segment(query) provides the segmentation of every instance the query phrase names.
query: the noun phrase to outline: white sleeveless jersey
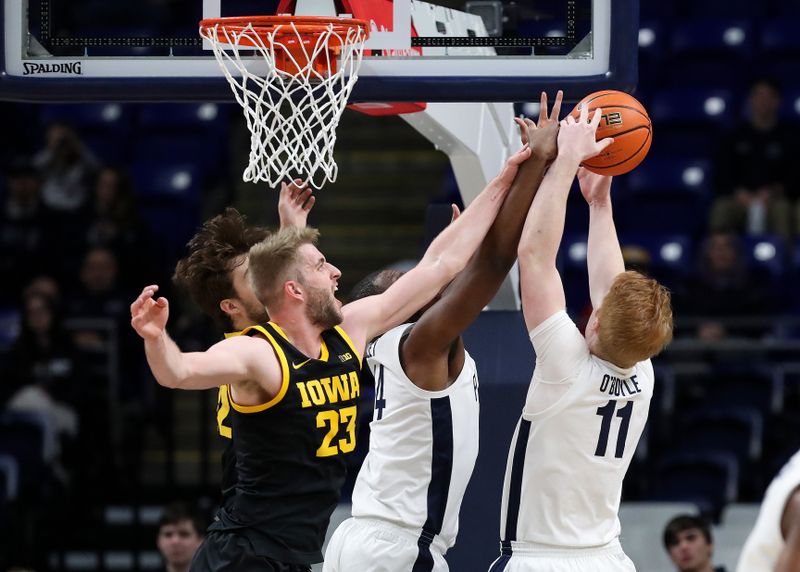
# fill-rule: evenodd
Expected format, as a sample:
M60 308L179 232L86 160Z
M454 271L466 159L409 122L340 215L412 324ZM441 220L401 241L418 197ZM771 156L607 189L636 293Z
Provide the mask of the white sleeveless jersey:
M463 369L451 386L442 391L426 391L413 384L400 366L399 345L403 334L412 326L405 324L391 330L369 345L366 356L375 378L376 396L368 453L358 475L352 497L352 513L354 517L378 518L420 531L429 540L437 534L447 547L453 546L458 530L458 517L461 503L477 457L479 440L479 415L478 382L474 360L466 353Z
M584 338L566 313L562 310L541 323L530 335L537 357L533 376L522 415L512 439L505 476L501 512L501 537L504 553L510 552L513 542L532 542L565 547L583 547L605 545L620 535L618 515L623 480L646 422L654 381L652 363L648 360L627 369L621 369L590 354Z
M737 567L737 572L772 572L784 547L785 543L781 529L781 522L786 504L792 492L800 486L800 450L793 456L771 483L766 492L756 523L743 548Z

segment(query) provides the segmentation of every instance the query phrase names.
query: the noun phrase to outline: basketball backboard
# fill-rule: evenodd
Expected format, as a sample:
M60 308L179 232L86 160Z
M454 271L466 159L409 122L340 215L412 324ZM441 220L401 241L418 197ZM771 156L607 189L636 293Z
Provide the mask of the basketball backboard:
M372 32L351 101L521 101L535 99L540 90L565 89L568 98L577 99L596 88L634 89L636 78L638 0L430 0L326 0L334 13L370 20ZM230 91L211 52L198 35L198 23L203 18L240 15L265 15L306 10L319 11L319 0L134 0L122 3L104 0L0 0L3 32L0 85L0 99L42 101L99 100L184 100L231 101Z

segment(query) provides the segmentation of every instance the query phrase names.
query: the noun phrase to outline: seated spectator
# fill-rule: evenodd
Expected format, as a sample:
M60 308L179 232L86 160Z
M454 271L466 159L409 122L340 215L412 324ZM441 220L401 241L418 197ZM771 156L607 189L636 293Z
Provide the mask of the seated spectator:
M54 426L61 436L70 439L77 435L78 419L76 412L70 404L76 392L76 377L79 370L79 357L69 337L61 328L59 319L50 299L40 294L34 293L27 296L24 302L24 309L20 336L11 349L9 356L9 370L4 377L3 397L7 408L18 410L32 410L45 412L52 420Z
M54 226L54 213L43 204L41 196L41 181L33 165L23 159L11 165L6 174L6 193L0 209L0 273L4 277L2 283L2 294L4 299L16 298L23 285L35 271L37 266L47 263L49 232Z
M710 526L707 521L697 516L685 515L678 515L669 521L664 530L663 542L671 561L675 564L677 572L726 572L723 566L714 567L712 562L714 546Z
M59 307L61 303L61 288L57 280L50 275L42 273L34 277L25 287L23 291L23 299L35 294L43 296L49 300L54 307Z
M710 226L711 230L753 234L777 234L788 239L792 231L792 209L789 201L794 201L800 191L792 178L792 164L797 154L789 128L779 121L778 113L781 101L781 94L778 86L772 79L759 79L752 84L749 95L749 112L747 118L723 139L715 167L717 198L712 207Z
M80 286L70 297L67 303L67 316L71 318L109 318L118 322L128 311L127 297L121 290L118 283L119 266L115 252L103 247L93 247L85 254L79 276ZM102 348L103 343L102 337L90 328L82 328L76 332L75 340L79 347L90 350Z
M45 204L55 210L65 212L76 212L85 202L88 194L89 182L98 165L98 161L86 147L75 132L64 123L54 122L46 130L46 147L38 153L34 159L34 163L39 170L43 179L42 193Z
M742 252L739 238L729 233L716 232L711 234L704 242L696 270L690 275L676 297L676 309L683 315L710 318L698 326L697 335L700 339L713 340L721 339L732 333L723 322L725 318L730 318L766 314L771 310L768 293L768 284L749 268Z
M157 547L163 559L164 568L165 572L188 572L195 553L203 541L205 526L199 515L183 503L173 503L166 508L159 522L159 529L157 539Z
M115 167L104 167L97 174L85 212L84 247L104 247L111 248L125 259L125 267L143 257L137 255L137 248L141 242L141 223L137 209L135 208L130 179L125 173Z
M119 263L115 252L105 247L92 247L85 253L80 269L78 286L66 299L66 317L70 319L74 342L78 348L92 355L94 362L100 367L111 367L107 360L110 348L109 343L116 339L118 362L118 397L132 405L137 405L144 383L138 369L142 358L139 339L129 325L129 303L130 296L122 286L119 274ZM111 328L115 328L115 335L111 336Z

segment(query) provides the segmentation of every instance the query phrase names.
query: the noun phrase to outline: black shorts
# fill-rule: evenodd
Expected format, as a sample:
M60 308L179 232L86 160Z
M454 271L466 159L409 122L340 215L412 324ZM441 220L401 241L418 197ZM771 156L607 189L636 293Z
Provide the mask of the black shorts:
M195 555L190 568L190 572L311 572L310 565L288 564L255 554L252 545L248 539L238 534L210 531Z

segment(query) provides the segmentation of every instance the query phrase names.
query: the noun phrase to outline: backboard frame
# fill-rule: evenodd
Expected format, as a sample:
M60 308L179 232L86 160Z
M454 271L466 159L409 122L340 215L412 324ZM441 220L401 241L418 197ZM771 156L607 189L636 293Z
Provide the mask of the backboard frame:
M528 76L513 76L503 69L501 57L493 67L497 75L459 75L444 77L436 73L414 74L415 62L399 58L390 65L396 68L392 75L376 75L375 65L365 58L358 81L350 98L351 102L415 101L440 102L469 101L527 101L535 98L542 89L551 92L563 88L567 100L577 100L587 93L600 89L617 89L630 92L635 88L638 74L638 0L592 0L611 4L605 16L593 15L593 19L607 17L614 27L608 43L607 64L598 66L598 70L584 75L566 75L559 71L559 60L553 60L546 75L539 73ZM86 77L84 72L88 62L79 58L53 58L49 61L24 60L22 52L24 29L13 27L10 32L5 24L11 10L22 10L22 0L2 0L0 28L6 32L0 46L0 100L43 102L95 101L203 101L230 102L232 98L226 81L218 69L208 66L208 58L178 57L163 58L163 74L132 77ZM170 65L180 66L181 73L192 73L197 69L197 75L174 77L169 74ZM470 58L451 58L447 65L466 66ZM107 58L109 64L125 65L121 58ZM547 62L547 56L530 60L542 62ZM99 66L103 58L94 58Z

